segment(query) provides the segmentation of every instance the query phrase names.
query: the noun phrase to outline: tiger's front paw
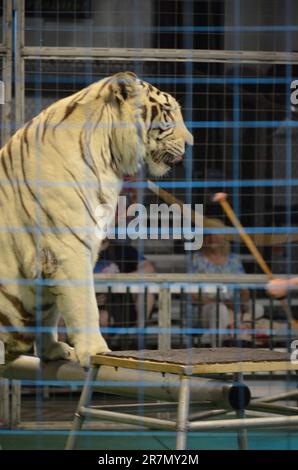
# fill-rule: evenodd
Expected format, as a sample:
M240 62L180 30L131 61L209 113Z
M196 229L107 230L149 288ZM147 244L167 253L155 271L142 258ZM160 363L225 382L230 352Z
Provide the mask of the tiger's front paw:
M75 347L75 352L78 359L82 367L87 368L90 366L90 356L91 356L102 353L106 353L112 351L108 348L107 344L103 338L102 339L102 340L92 344L86 344L84 341L76 344Z
M62 360L75 360L75 355L74 348L73 348L66 343L62 342L58 342L52 343L47 349L43 351L42 355L42 359L45 361Z

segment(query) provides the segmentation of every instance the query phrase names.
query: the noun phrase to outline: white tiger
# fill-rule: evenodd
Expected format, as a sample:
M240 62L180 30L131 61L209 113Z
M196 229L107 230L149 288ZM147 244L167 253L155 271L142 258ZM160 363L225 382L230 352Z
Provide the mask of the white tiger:
M73 349L65 343L58 342L55 327L59 314L63 317L77 357L82 366L88 366L90 356L109 349L99 330L99 316L95 296L93 273L101 242L95 235L96 222L94 212L98 204L108 203L115 208L124 175L132 175L146 162L152 175L163 176L174 162L182 159L186 143L193 145L193 137L184 124L179 105L172 96L139 79L131 72L119 73L95 83L73 95L54 103L16 132L0 152L0 189L1 223L0 240L1 252L0 275L0 338L5 344L7 361L30 350L36 340L38 354L46 360L68 359Z

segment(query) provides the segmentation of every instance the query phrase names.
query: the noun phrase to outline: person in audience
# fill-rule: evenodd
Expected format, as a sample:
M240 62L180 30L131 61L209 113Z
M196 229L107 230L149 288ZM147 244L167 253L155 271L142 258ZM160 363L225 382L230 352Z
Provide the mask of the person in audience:
M97 293L99 304L100 313L104 312L103 319L105 326L113 324L116 326L123 326L127 327L136 325L143 326L146 320L150 318L155 302L155 296L151 293L147 293L146 304L146 313L144 310L145 306L144 295L140 294L111 294L111 305L107 306L107 294L103 294ZM142 255L131 245L127 241L123 242L118 240L110 240L106 239L94 270L95 273L108 273L112 274L121 273L138 273L141 280L142 274L153 273L155 270L151 262Z
M203 305L201 313L201 318L202 328L214 330L211 334L207 332L202 335L201 340L201 345L210 345L214 347L216 344L217 311L218 314L219 342L220 347L232 336L228 333L221 331L234 328L234 324L235 310L238 319L237 324L237 328L247 328L248 323L251 323L251 306L249 293L248 289L240 289L240 302L235 301L237 297L232 289L221 289L220 294L219 305L217 305L218 301L216 287L211 286L202 289L202 299ZM231 252L230 243L225 234L217 233L211 233L204 236L203 245L201 249L194 254L192 262L192 272L204 274L244 274L245 271L240 258L237 254ZM255 313L255 318L258 319L264 316L263 306L256 304ZM212 227L221 229L226 227L219 219L212 219ZM198 302L198 295L194 294L194 301Z

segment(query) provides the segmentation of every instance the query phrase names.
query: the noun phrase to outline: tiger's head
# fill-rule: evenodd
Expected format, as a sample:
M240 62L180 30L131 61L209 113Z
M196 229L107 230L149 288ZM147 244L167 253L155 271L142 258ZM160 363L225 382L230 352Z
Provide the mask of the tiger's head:
M135 173L142 163L147 163L151 175L158 177L165 175L174 163L182 161L186 144L193 145L193 136L187 129L184 123L180 107L176 100L169 94L161 91L150 84L141 80L132 72L121 72L109 78L108 85L109 92L106 99L117 119L117 128L114 128L111 153L116 156L122 150L122 163L123 171L129 174Z

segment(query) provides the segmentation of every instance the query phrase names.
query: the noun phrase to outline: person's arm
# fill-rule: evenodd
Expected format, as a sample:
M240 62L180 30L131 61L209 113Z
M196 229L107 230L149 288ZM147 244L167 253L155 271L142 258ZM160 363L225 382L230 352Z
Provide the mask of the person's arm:
M298 289L298 277L297 277L290 279L286 279L278 278L271 280L267 285L267 290L272 296L277 298L286 296L287 293L289 289Z
M145 259L142 259L138 264L136 272L145 273L154 273L155 271L155 269L153 265L149 260Z

